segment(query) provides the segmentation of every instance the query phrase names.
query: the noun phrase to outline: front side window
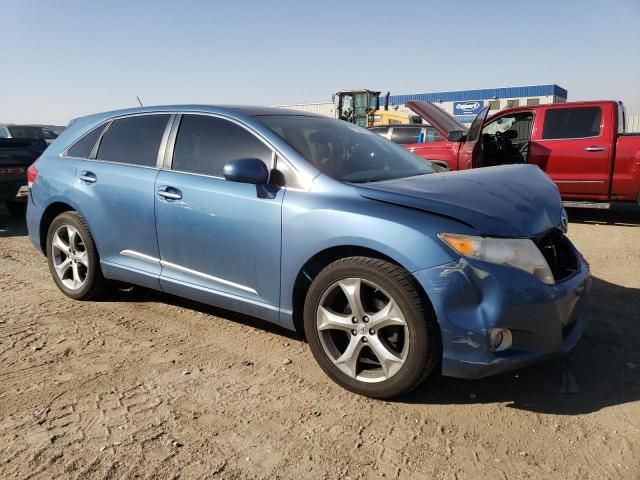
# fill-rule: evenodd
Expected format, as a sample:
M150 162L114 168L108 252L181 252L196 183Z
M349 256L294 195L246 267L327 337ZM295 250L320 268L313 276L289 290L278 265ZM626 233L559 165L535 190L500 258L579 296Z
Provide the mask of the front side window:
M542 139L569 139L595 137L600 135L601 120L602 114L600 107L578 107L574 108L557 108L547 110L545 114Z
M68 149L66 155L69 157L84 158L88 158L100 136L106 125L107 124L102 124L83 136L74 144Z
M114 120L102 138L98 149L97 158L101 160L144 166L155 166L160 145L170 114L154 114L128 117Z
M229 161L247 158L257 158L261 160L270 168L272 155L272 150L253 134L244 128L230 121L211 116L201 115L183 115L178 132L174 151L172 169L180 171L222 177L224 165Z
M391 140L399 144L413 144L418 143L419 138L421 131L421 127L410 127L406 128L393 128Z
M504 134L508 131L514 131L515 133L510 132L510 140L514 143L528 142L530 140L533 120L533 114L530 112L519 112L517 113L509 114L501 117L487 124L483 129L482 133L491 135Z
M328 118L297 115L264 115L254 117L283 139L303 157L324 173L340 181L359 183L372 182L433 173L430 164L396 144L388 141L377 134L349 123Z

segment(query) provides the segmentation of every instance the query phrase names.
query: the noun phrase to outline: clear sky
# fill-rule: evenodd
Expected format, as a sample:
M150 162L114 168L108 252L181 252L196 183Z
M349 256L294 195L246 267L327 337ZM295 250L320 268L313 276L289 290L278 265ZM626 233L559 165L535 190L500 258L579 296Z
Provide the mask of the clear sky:
M0 122L24 122L65 124L75 116L136 105L136 94L148 105L174 103L233 103L266 105L330 100L332 92L346 88L371 88L395 94L555 83L569 90L569 100L596 99L622 99L629 113L640 113L640 0L432 1L243 1L135 0L91 1L0 0Z

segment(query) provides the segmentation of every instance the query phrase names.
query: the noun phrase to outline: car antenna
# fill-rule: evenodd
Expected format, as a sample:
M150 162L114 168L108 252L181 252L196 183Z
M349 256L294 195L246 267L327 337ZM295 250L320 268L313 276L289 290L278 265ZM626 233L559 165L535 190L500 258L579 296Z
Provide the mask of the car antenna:
M145 107L144 106L141 101L139 96L136 96L136 98L141 107Z

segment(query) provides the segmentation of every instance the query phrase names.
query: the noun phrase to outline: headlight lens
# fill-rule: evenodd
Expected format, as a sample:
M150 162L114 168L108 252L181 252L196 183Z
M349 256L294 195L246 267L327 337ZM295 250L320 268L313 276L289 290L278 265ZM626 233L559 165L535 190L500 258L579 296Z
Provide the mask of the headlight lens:
M485 261L501 265L508 265L526 271L548 285L556 284L553 275L545 258L532 240L528 239L509 239L442 233L438 235L445 243L462 256Z

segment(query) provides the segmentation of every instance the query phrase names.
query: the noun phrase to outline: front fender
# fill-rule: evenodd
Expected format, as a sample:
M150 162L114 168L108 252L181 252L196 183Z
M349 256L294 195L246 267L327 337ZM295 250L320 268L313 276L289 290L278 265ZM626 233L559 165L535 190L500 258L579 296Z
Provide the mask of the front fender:
M286 311L293 310L293 291L296 279L306 262L318 253L331 248L345 246L366 248L380 253L404 267L407 271L412 272L439 265L455 260L454 253L437 238L437 232L477 233L470 227L448 218L417 210L363 198L357 194L343 197L327 196L307 192L287 191L283 202L282 223L282 253L281 308Z

